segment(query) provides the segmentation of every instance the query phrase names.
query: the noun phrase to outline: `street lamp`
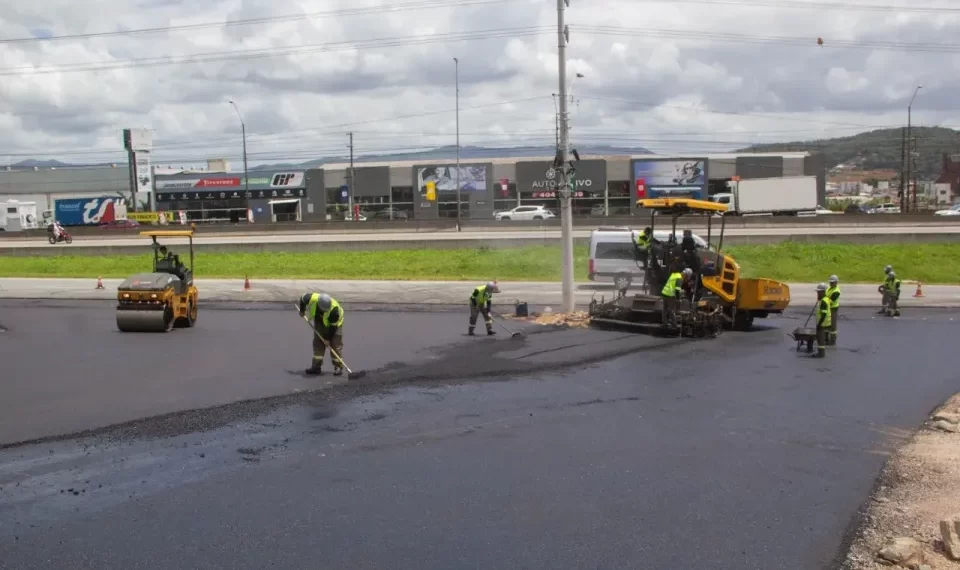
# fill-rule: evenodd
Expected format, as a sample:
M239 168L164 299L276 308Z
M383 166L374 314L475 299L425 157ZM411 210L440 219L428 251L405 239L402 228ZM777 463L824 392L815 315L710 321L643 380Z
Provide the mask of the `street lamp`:
M912 141L911 134L911 115L912 105L922 85L918 85L915 90L908 106L908 115L907 138L906 146L907 148L907 173L906 180L907 188L910 188L911 172L911 163L913 158L911 148ZM915 210L916 208L916 186L914 183L913 192L913 204ZM904 193L903 200L906 204L908 197L905 191Z
M249 198L249 189L247 157L247 153L245 131L245 124L241 114L237 106L233 100L228 101L233 107L241 123L242 132L243 148L244 177L246 194Z
M459 233L462 230L461 219L461 196L460 173L460 150L459 127L459 61L457 57L453 58L455 65L456 113L456 188L457 210L457 229Z

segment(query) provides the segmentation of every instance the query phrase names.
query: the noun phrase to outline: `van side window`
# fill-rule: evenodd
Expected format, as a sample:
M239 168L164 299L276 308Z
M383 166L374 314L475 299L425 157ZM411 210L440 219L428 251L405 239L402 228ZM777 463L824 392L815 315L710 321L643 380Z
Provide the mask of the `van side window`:
M634 246L629 243L598 242L596 245L595 259L604 259L627 260L632 261L635 259Z

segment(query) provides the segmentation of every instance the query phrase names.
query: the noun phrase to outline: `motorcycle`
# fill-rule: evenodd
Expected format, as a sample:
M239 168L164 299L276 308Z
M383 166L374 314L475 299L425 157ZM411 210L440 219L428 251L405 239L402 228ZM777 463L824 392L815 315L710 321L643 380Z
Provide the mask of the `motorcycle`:
M61 242L68 244L72 244L72 237L69 233L65 231L61 231L61 234L57 237L52 233L48 234L48 240L50 244L55 244Z

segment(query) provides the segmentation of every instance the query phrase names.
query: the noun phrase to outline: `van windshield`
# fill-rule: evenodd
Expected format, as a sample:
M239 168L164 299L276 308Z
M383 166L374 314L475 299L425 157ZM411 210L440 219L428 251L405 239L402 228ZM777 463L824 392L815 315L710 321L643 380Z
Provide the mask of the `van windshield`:
M635 257L633 244L629 243L622 243L600 242L596 246L595 259L602 259L628 260L633 261Z

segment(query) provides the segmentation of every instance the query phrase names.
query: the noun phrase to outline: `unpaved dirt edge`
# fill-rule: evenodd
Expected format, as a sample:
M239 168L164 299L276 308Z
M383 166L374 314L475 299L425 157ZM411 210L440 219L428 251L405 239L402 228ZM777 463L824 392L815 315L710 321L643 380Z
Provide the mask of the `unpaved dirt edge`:
M960 512L960 433L945 432L934 427L930 418L939 413L960 413L960 392L932 412L923 426L890 457L883 469L865 506L860 511L859 522L844 542L850 544L839 562L840 570L876 570L893 568L879 562L876 553L891 540L898 537L914 538L922 544L925 564L932 570L960 570L960 562L950 560L944 555L939 525L940 520Z

